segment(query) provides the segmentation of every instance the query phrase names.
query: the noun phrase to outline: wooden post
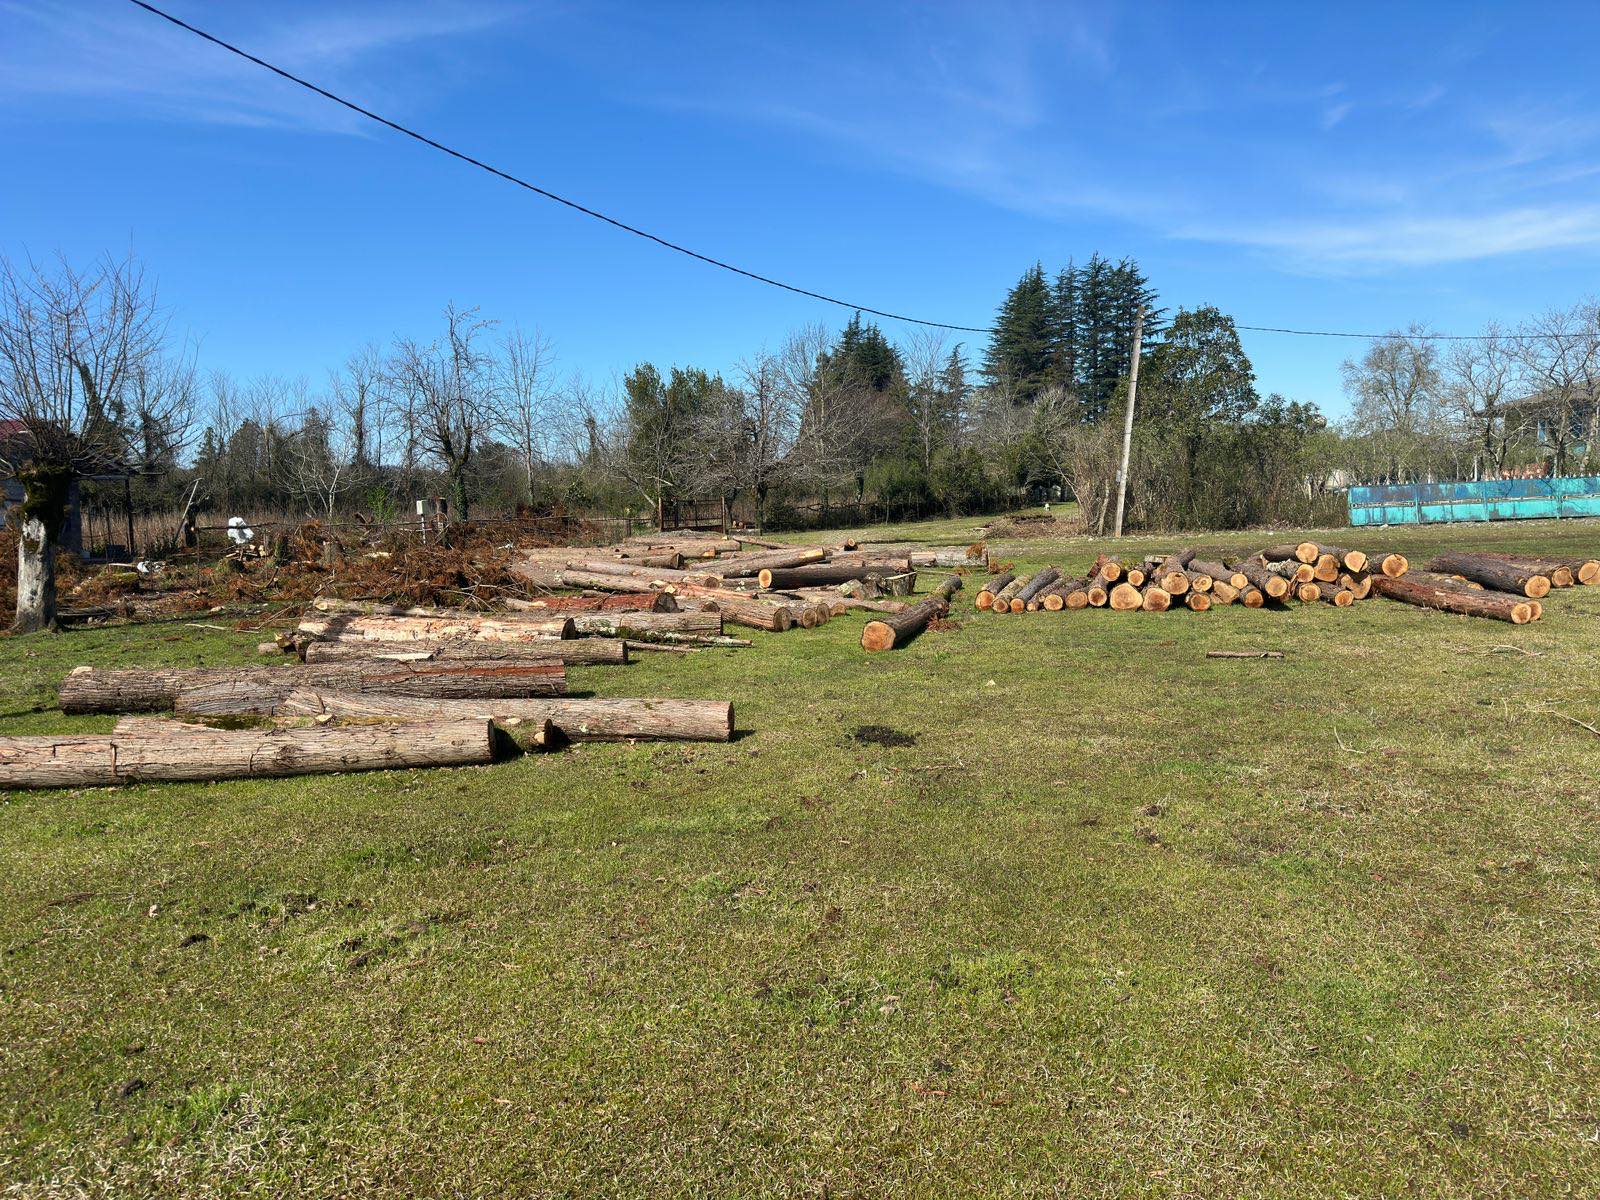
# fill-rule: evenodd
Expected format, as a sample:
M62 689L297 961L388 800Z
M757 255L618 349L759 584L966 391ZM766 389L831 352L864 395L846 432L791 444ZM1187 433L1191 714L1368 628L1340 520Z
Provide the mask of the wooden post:
M1142 344L1142 331L1144 316L1142 310L1136 317L1134 332L1127 403L1125 416L1120 467L1117 473L1118 493L1113 536L1120 538L1123 532L1127 479L1130 456L1138 374Z

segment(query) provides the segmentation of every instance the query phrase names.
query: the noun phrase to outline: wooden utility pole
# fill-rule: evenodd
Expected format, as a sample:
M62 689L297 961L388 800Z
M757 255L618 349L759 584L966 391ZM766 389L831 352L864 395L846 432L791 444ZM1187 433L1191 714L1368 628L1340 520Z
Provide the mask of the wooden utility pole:
M1144 313L1141 311L1136 317L1134 329L1129 384L1123 436L1120 467L1117 473L1118 492L1113 536L1120 538L1123 532L1126 493L1139 366L1141 354Z

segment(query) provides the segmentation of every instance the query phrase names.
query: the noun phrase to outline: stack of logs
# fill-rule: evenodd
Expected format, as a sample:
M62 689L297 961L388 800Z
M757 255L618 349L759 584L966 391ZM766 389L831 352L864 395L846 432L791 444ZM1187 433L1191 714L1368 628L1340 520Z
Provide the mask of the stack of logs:
M1427 608L1524 624L1542 616L1542 599L1554 588L1600 583L1600 559L1571 560L1488 553L1450 553L1437 556L1422 570L1412 570L1406 557L1396 553L1371 553L1310 542L1268 547L1250 556L1209 555L1192 548L1126 562L1100 555L1084 575L1072 577L1053 565L1032 573L1001 572L985 581L974 599L978 610L1007 614L1106 607L1116 611L1162 612L1178 606L1202 613L1215 605L1239 604L1251 608L1275 608L1322 602L1341 609L1374 596Z

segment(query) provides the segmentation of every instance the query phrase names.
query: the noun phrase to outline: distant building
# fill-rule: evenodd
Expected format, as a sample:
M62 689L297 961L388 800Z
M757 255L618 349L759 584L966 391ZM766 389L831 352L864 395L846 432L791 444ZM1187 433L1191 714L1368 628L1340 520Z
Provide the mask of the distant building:
M1551 390L1540 391L1499 405L1498 414L1510 426L1520 426L1538 447L1544 461L1533 466L1505 472L1507 478L1541 478L1551 474L1551 460L1559 448L1566 457L1585 456L1600 440L1600 386L1591 386L1585 393L1566 401Z

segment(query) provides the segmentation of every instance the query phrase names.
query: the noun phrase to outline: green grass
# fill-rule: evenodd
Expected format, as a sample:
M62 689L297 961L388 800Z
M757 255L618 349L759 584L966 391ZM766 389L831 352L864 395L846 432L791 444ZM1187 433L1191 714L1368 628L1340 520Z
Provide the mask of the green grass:
M1600 1178L1600 848L1600 738L1572 721L1600 724L1600 587L1553 593L1542 622L1521 629L1372 601L1352 608L1119 615L1098 611L1001 618L972 613L969 588L952 629L870 658L857 650L860 617L730 650L573 671L574 686L603 694L732 697L743 736L727 746L590 746L487 768L11 795L0 806L0 1195L361 1196L1592 1195ZM177 624L0 641L0 732L107 729L112 720L50 713L53 686L71 665L252 661L255 638ZM1594 552L1600 526L1524 524L1387 532L1369 542L1423 558L1444 544ZM1085 564L1103 542L996 546L1017 562ZM975 539L976 522L942 522L893 532L932 543ZM851 735L870 723L916 735L913 747L866 746ZM1284 661L1206 661L1206 648L1282 648Z

